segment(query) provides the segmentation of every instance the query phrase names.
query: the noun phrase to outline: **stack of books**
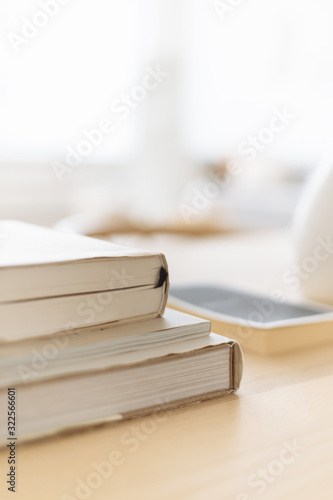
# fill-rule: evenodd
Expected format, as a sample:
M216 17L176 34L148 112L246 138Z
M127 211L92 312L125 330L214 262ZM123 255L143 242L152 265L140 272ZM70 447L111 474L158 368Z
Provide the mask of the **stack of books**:
M209 321L166 308L169 284L167 263L163 254L155 254L77 235L65 234L15 221L1 221L0 226L0 407L6 408L9 393L17 396L18 427L15 432L21 441L59 432L155 412L213 398L237 390L242 376L242 354L238 343L225 337L211 333ZM8 425L6 412L0 412L1 444L6 443Z

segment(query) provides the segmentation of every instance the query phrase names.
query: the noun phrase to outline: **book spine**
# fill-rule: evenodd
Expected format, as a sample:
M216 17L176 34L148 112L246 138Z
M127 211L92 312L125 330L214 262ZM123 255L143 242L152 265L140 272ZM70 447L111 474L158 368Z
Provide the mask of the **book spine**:
M160 272L160 277L159 282L157 286L159 287L163 286L164 288L164 292L163 299L161 302L160 310L158 311L158 315L161 316L163 315L167 304L169 289L169 275L168 266L166 258L164 254L160 254L160 259L161 257L162 264Z
M237 341L233 341L230 345L231 345L230 360L230 389L232 392L238 390L241 382L243 371L243 354L240 345Z

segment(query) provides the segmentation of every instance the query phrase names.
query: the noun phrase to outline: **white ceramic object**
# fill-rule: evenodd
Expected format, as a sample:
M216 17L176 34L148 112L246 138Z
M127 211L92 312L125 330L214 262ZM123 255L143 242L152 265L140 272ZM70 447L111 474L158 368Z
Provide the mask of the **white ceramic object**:
M299 282L304 295L310 299L333 304L333 160L331 156L330 160L326 160L310 178L301 198L296 210L293 223L293 230L295 254L298 267Z

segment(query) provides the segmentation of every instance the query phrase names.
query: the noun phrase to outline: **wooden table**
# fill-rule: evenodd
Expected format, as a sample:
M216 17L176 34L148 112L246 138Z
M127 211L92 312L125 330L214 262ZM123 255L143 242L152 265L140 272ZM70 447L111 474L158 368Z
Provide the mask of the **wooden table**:
M300 499L319 500L333 499L333 344L277 357L261 357L245 353L245 368L243 382L238 394L170 412L153 419L149 417L99 428L64 437L58 437L18 447L18 486L16 496L5 491L4 476L7 470L5 451L0 452L1 475L0 499L8 498L42 500L85 498L96 500L156 500L177 499L200 500ZM287 236L281 233L240 233L203 239L166 236L140 237L120 235L114 240L165 251L169 261L172 282L222 282L261 292L267 292L282 285L281 276L293 260ZM96 464L113 459L113 469L108 469L108 478L96 474ZM75 491L79 480L92 487Z

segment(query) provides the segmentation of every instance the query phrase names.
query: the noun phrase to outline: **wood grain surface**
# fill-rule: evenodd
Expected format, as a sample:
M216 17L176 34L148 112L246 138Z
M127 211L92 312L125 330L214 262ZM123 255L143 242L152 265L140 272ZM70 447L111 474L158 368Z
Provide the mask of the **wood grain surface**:
M284 500L331 500L333 495L333 347L331 344L280 356L266 357L245 354L245 370L241 388L237 394L158 415L106 426L66 436L60 436L25 445L18 444L17 494L7 492L4 478L8 467L6 463L7 451L1 449L0 458L1 477L0 499L68 500L88 498L92 500L160 500L175 499L198 500L251 500L255 499ZM282 233L242 233L202 239L169 236L139 237L132 235L120 235L112 239L121 242L164 251L169 261L171 282L220 282L259 292L267 292L281 285L281 276L293 261L288 236Z

